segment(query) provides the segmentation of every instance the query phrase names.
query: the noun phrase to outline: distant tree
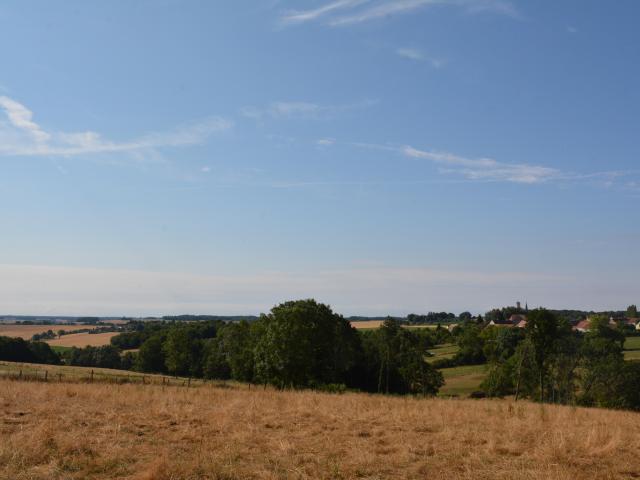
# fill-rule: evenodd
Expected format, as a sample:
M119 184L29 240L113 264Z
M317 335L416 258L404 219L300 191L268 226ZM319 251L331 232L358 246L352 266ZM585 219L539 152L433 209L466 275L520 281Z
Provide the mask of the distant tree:
M456 340L459 349L454 358L455 362L460 365L469 364L477 364L484 363L486 359L484 353L484 341L481 335L481 328L476 324L470 322L459 327L455 330Z
M636 318L638 317L638 313L636 305L631 305L627 308L626 312L626 316L629 318Z
M461 313L460 312L459 319L462 321L470 321L472 318L472 316L470 312L466 311Z
M152 373L152 372L163 373L167 371L167 368L165 362L165 355L163 349L163 345L166 335L161 333L157 333L149 338L140 346L136 362L136 370Z

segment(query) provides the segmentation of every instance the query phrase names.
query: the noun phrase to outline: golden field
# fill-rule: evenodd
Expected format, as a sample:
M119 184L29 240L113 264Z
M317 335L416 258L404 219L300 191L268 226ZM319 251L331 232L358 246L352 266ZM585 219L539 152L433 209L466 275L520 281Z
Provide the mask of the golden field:
M110 343L111 338L119 334L121 332L91 333L84 332L75 334L63 335L62 337L46 341L50 346L71 347L102 346L111 344Z
M59 330L72 331L89 328L87 325L64 325L60 324L52 325L30 325L8 324L0 324L0 336L5 336L9 337L22 338L29 341L33 335L44 333L51 329L54 333Z
M286 392L240 386L222 388L205 385L194 388L153 385L26 382L1 378L0 383L0 479L120 479L153 480L186 479L544 479L572 480L640 478L640 414L540 405L525 402L403 398L361 394L330 395L306 391Z

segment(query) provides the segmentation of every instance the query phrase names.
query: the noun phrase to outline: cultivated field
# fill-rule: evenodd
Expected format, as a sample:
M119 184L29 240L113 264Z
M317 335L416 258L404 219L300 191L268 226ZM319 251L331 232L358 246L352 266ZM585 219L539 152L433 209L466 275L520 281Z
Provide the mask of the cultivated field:
M353 327L357 329L376 329L380 327L384 322L381 320L368 320L366 321L354 321L350 322ZM405 325L404 328L415 329L428 328L433 329L437 328L437 325L433 325L429 324L430 325Z
M309 392L279 392L263 388L167 387L156 385L120 385L29 382L0 379L0 479L126 479L149 480L190 479L493 479L548 479L569 480L638 478L640 474L640 414L539 405L523 402L401 398L359 394L332 395Z
M62 337L51 340L47 340L47 343L52 346L67 347L75 347L98 346L109 345L111 338L119 334L121 332L91 333L82 333L63 335Z
M6 324L0 324L0 336L22 338L29 341L33 335L44 333L51 329L54 333L59 330L72 331L89 328L93 328L91 326L83 325L64 325L60 324L52 325L28 325Z

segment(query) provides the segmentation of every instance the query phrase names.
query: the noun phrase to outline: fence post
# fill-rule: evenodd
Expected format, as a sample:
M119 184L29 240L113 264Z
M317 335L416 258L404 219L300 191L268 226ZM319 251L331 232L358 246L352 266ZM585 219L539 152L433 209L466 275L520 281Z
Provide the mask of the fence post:
M60 373L58 373L58 381L61 382L62 376L62 374Z
M191 381L191 377L188 378L187 388L191 387L190 386Z
M23 376L23 372L22 369L20 369L19 374L19 379L21 380Z
M91 374L90 381L92 384L94 380L94 370L91 370Z
M48 380L48 370L45 370L45 376L44 381L47 382Z

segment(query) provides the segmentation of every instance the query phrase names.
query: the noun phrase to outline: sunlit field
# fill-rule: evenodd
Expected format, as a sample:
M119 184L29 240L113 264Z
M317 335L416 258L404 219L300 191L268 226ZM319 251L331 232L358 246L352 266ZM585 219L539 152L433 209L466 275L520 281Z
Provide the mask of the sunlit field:
M111 338L119 334L121 332L91 333L84 332L84 333L71 334L62 336L62 337L46 341L50 346L71 347L102 346L111 344L110 343Z
M0 428L0 479L108 479L119 478L157 480L180 479L326 479L335 478L398 479L559 479L564 480L634 478L639 477L640 415L634 413L539 405L525 402L407 398L360 394L329 395L311 392L279 392L271 389L201 385L197 387L103 383L29 382L0 378L0 407L3 413Z
M51 325L29 325L7 324L0 324L0 336L5 336L9 337L22 338L29 341L34 334L41 334L51 330L55 333L60 330L73 331L82 329L93 328L92 326L82 325L65 325L61 324Z

